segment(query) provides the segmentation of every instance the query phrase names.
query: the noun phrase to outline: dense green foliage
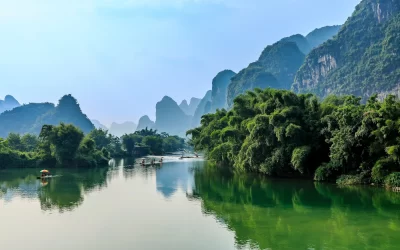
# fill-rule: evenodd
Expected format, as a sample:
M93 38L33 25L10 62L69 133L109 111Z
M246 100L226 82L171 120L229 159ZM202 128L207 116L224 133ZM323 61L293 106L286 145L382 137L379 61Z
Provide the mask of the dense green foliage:
M6 111L0 115L0 137L7 137L9 133L30 134L40 135L39 134L43 125L57 125L61 122L75 125L85 133L89 133L94 127L90 120L82 112L76 99L70 95L63 96L56 107L50 103L33 103L21 106L9 111Z
M177 136L171 136L166 133L157 133L157 130L150 129L146 129L130 134L125 134L120 138L110 134L105 130L99 129L95 129L85 136L83 132L78 128L70 124L61 123L59 126L48 125L44 125L39 136L28 134L22 136L11 132L8 137L4 139L0 139L0 168L21 167L93 167L107 165L110 158L130 156L142 156L148 154L160 155L169 152L174 152L187 147L184 139Z
M256 89L255 92L248 92L235 99L233 109L229 111L219 110L214 114L203 115L201 126L187 132L192 135L192 142L197 150L202 150L206 152L208 158L220 164L232 166L236 171L244 171L257 172L273 176L297 176L312 177L316 180L323 181L334 180L341 175L359 175L358 179L352 180L342 177L343 183L363 183L368 182L383 183L389 174L400 170L400 102L392 96L387 97L383 102L379 102L376 96L371 97L365 106L360 103L361 98L350 96L337 97L331 96L320 102L313 94L297 95L289 91L268 89L264 90Z
M110 154L106 149L99 150L94 140L89 135L85 136L82 131L73 125L61 123L59 126L48 125L44 125L39 136L40 137L30 134L26 134L22 136L18 134L10 133L6 139L0 139L0 168L19 167L52 167L56 166L73 167L94 167L100 165L107 165Z
M132 134L126 134L121 137L123 147L126 151L128 155L136 155L139 153L135 153L135 148L145 148L148 150L139 152L143 154L144 153L156 155L161 155L168 152L174 152L185 148L185 140L177 136L171 136L167 133L157 133L157 130L149 129L147 128L136 132Z
M361 97L365 100L374 93L382 93L383 96L389 93L398 94L400 78L400 55L399 51L400 37L400 2L391 0L362 0L353 14L343 26L337 36L311 52L298 72L293 86L293 90L300 93L313 92L320 96L324 97L330 94L353 94Z

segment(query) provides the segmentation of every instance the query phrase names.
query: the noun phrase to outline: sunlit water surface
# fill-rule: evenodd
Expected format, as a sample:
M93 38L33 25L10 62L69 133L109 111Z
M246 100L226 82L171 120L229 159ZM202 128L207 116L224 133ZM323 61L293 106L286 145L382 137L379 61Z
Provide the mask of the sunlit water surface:
M236 176L207 166L206 162L198 160L175 160L171 158L160 167L134 167L129 160L118 160L111 163L111 167L88 170L62 169L52 171L59 176L45 181L37 180L38 170L20 169L0 171L0 248L5 250L22 249L72 249L77 250L96 249L194 249L215 250L236 249L381 249L400 249L400 194L376 188L362 187L339 188L334 185L292 180L275 180L252 176Z

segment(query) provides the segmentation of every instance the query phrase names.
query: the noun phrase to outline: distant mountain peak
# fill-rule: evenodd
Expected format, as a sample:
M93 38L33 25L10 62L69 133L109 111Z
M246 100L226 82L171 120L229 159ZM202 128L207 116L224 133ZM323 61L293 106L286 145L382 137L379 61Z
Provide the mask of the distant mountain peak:
M11 110L17 107L21 106L19 102L11 95L6 95L3 102L3 100L0 100L0 113L3 113L5 111Z
M162 102L168 102L166 101L171 102L177 103L176 102L176 101L172 99L172 98L168 96L164 96L161 101Z
M160 132L166 132L172 135L179 135L183 136L185 134L186 130L190 128L191 116L187 115L175 101L171 97L165 96L162 100L156 104L156 115L155 128Z
M185 98L180 104L179 106L188 106L188 103Z
M110 127L109 129L109 133L116 136L120 137L125 134L130 134L135 132L137 128L137 126L134 122L130 121L128 121L121 123L113 122Z
M81 109L79 104L76 98L75 98L70 94L66 95L65 95L60 99L56 108L60 110L79 110L81 113Z
M188 102L185 100L183 100L179 106L183 112L187 115L189 115L193 116L197 107L201 100L201 99L193 97L191 97L189 105Z
M143 129L147 128L149 129L154 128L155 124L155 122L150 119L147 115L142 116L139 120L138 125L136 129L136 130L140 130L139 131Z
M12 95L6 95L4 100L5 102L9 102L12 103L10 102L16 103L20 104L19 103Z
M51 125L57 125L62 122L68 124L72 124L80 128L83 132L88 133L95 127L85 114L82 113L76 99L68 95L61 98L57 107L51 103L31 103L17 107L0 115L0 137L5 137L11 132L23 134L28 133L39 134L44 124ZM8 96L7 101L14 101L15 98ZM3 106L5 102L0 104L0 108Z
M99 121L95 119L91 120L91 121L96 128L99 129L108 130L108 128Z

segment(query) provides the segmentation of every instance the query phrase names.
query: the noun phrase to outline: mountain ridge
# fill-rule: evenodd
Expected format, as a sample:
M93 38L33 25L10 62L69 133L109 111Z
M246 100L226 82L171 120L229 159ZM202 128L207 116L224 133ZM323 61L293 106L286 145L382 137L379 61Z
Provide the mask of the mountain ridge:
M399 48L400 40L400 2L392 0L362 0L343 26L337 36L310 52L305 61L297 73L292 90L298 93L304 93L309 92L314 93L321 97L325 97L331 94L350 94L361 96L364 100L374 93L378 93L381 98L391 93L398 95L400 79L400 52Z

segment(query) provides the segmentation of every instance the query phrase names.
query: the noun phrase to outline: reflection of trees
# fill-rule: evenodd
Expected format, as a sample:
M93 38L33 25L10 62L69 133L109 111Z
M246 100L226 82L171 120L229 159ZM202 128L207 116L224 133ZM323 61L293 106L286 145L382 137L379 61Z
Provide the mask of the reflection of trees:
M41 205L42 210L48 210L59 209L61 212L65 210L71 210L82 204L83 200L82 190L80 184L77 179L74 175L66 175L61 178L55 178L49 182L49 185L43 187L39 193L39 198Z
M21 170L18 174L14 171L2 171L0 174L0 198L3 197L3 199L10 200L17 195L23 198L36 198L37 191L40 187L40 183L37 181L36 176L32 174L32 170Z
M19 169L4 171L0 174L0 198L10 200L15 197L20 197L34 199L39 198L40 203L43 210L48 210L57 209L61 211L71 210L82 204L84 193L90 192L96 189L100 189L107 186L107 179L109 168L99 168L95 169L78 169L74 170L68 169L61 169L57 170L58 177L39 181L36 177L38 171L33 169Z
M284 180L273 180L256 177L223 173L215 169L206 168L194 170L195 186L193 193L189 198L201 198L204 212L216 216L218 220L224 222L235 234L238 247L252 246L256 248L289 249L395 249L400 245L400 239L396 236L400 229L400 194L389 192L384 190L365 187L339 188L334 185L321 184L304 181Z
M96 169L90 169L78 170L73 173L66 173L57 178L52 178L47 185L42 188L39 193L39 199L43 210L50 210L57 209L61 211L71 210L82 204L84 199L82 194L92 191L96 189L100 189L107 186L108 168L98 168Z

